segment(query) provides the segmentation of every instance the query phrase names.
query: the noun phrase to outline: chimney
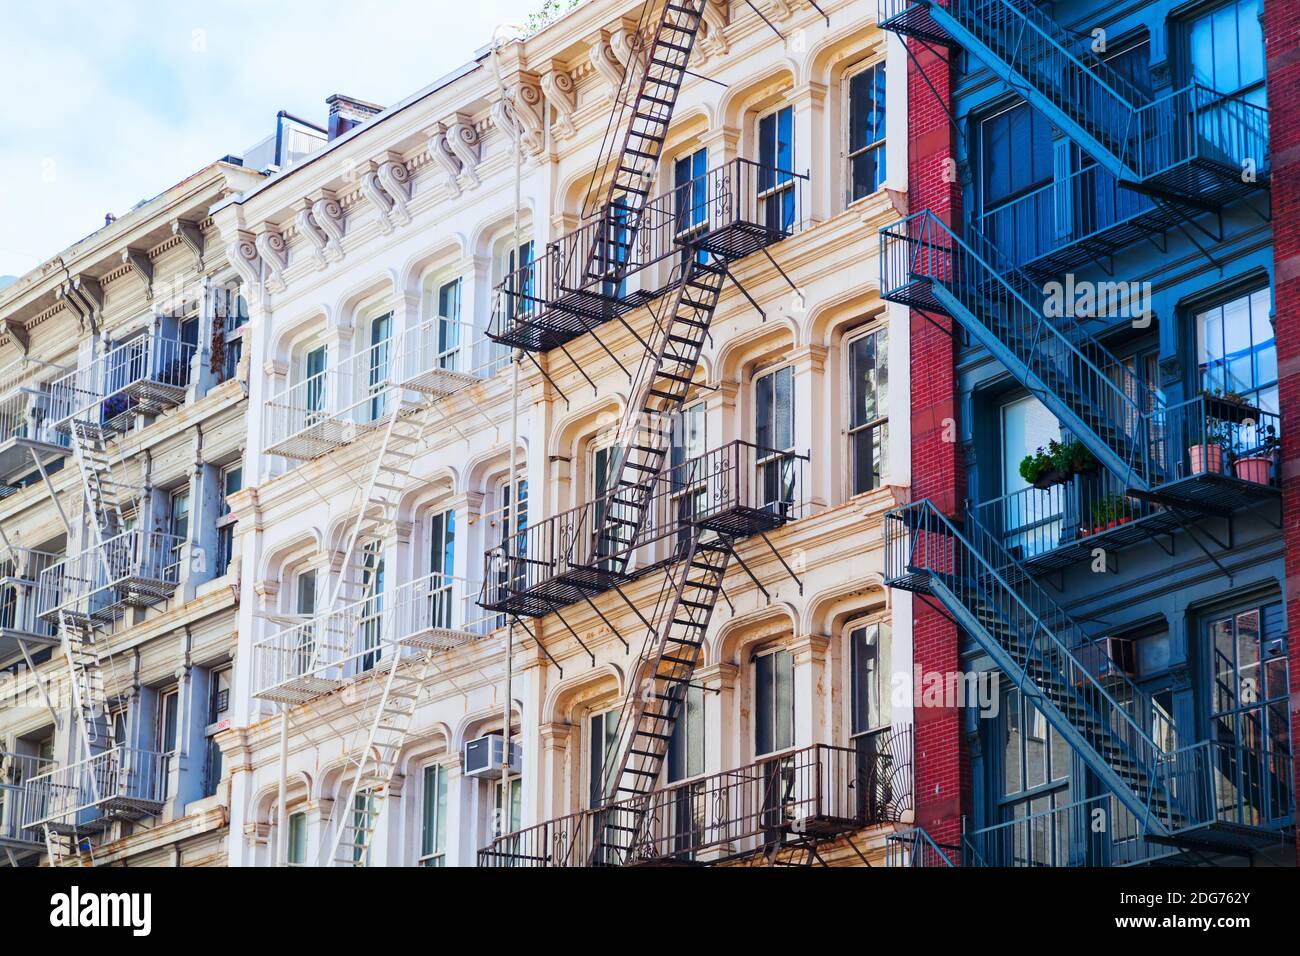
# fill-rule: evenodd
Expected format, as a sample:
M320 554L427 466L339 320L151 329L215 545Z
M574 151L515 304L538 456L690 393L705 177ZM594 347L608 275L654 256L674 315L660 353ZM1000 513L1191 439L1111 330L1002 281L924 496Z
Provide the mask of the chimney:
M372 116L381 112L384 107L340 94L335 94L327 98L327 104L329 108L328 131L328 141L333 141Z

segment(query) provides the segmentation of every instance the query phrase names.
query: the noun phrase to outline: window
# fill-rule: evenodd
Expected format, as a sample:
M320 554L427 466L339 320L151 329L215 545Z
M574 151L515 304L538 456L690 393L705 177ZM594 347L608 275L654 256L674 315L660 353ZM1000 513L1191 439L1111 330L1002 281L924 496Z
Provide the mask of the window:
M220 370L221 382L236 377L243 350L243 328L248 323L247 306L236 286L214 289L213 361L214 370Z
M452 621L453 580L455 553L455 511L448 510L433 515L430 520L430 569L433 576L430 583L431 595L430 624L434 627L449 628L453 626Z
M505 300L502 304L504 314L508 320L514 320L518 314L530 312L534 294L535 271L532 267L534 260L533 242L529 240L519 244L518 254L507 239L498 257L497 269L500 281L505 281ZM493 347L501 354L508 354L510 348L497 343ZM522 263L516 275L516 262Z
M460 371L460 332L462 279L457 278L440 286L438 290L438 330L436 363L438 368L455 371Z
M1277 384L1277 349L1272 324L1269 320L1270 294L1267 287L1195 314L1200 391L1206 393L1233 392L1241 395L1258 408L1275 414L1279 411Z
M1023 102L979 122L980 196L983 230L991 243L1019 264L1056 244L1055 203L1026 198L1052 184L1058 162L1062 178L1069 174L1069 157L1057 158L1053 144L1050 122L1037 110ZM1062 205L1062 234L1069 234L1069 211L1068 202ZM1067 190L1059 195L1067 197L1072 194Z
M704 402L696 402L683 408L674 422L669 460L671 493L676 504L678 520L682 528L678 533L677 547L684 551L692 534L690 527L692 523L706 516L709 500L706 431L706 407Z
M684 243L696 240L709 230L708 180L708 151L706 147L677 158L674 163L673 186L676 194L677 240ZM699 263L707 263L708 253L700 250L696 255ZM689 251L683 251L683 264L689 255Z
M701 686L692 685L687 688L685 700L674 724L666 755L668 782L673 783L703 774L705 770L705 691Z
M882 63L857 72L848 81L849 109L848 153L849 167L849 203L871 194L883 187L886 176L886 65Z
M302 376L305 387L306 410L310 413L318 413L308 415L308 423L317 420L326 409L327 393L325 372L327 359L327 347L322 345L305 352L303 361Z
M445 851L446 847L447 812L447 781L446 772L439 764L430 764L423 769L421 825L421 848L418 864L423 867L442 867L446 865Z
M1281 602L1273 602L1215 616L1207 622L1206 634L1211 658L1211 707L1210 760L1216 771L1216 799L1220 814L1236 824L1253 825L1274 822L1290 815L1290 763L1288 667L1285 615Z
M606 761L619 759L616 749L619 715L618 709L592 715L589 720L588 737L588 806L594 810L604 805Z
M787 366L759 377L755 384L756 412L755 437L759 486L762 490L764 506L770 509L788 511L794 501L795 462L793 456L794 428L793 368Z
M793 107L786 107L761 118L758 125L759 169L759 197L763 204L766 229L776 233L786 233L794 227L797 216L794 174Z
M851 493L855 495L877 488L888 465L888 348L887 331L882 328L852 340L848 345L850 390L849 455L851 466Z
M179 693L177 688L172 688L161 692L159 700L158 738L159 752L168 755L176 753L178 743Z
M218 576L226 574L233 557L233 538L236 522L230 507L229 498L242 489L242 463L223 468L220 476L222 491L222 497L219 514L216 522L218 533L217 561L214 573Z
M128 742L128 712L126 708L117 708L112 711L111 718L111 726L113 743L115 747L125 747Z
M1011 854L1011 858L997 860L1000 865L1062 866L1070 861L1069 815L1049 813L1068 804L1068 783L1071 759L1069 746L1047 722L1044 715L1015 690L1006 695L1001 709L999 754L1002 766L1002 795L999 801L999 822L1023 819L1038 814L1035 824L1015 828L1002 852Z
M373 831L378 815L378 808L375 795L369 790L362 790L355 795L353 802L351 834L352 856L354 864L363 864L367 867L371 865L371 853L373 841Z
M507 801L503 805L502 794L502 783L499 779L494 782L493 791L494 831L497 836L518 831L522 826L522 777L512 776L505 781L508 791ZM508 804L508 812L502 808Z
M852 625L849 632L850 683L851 696L850 733L856 756L857 770L855 791L860 815L875 820L877 808L893 804L894 798L893 786L895 777L894 755L889 749L891 713L890 626L884 623Z
M365 672L374 668L380 661L383 653L381 645L384 605L384 557L368 547L363 558L363 592L365 596L361 620L361 646L362 653L359 664L359 672Z
M623 535L630 525L606 524L607 496L612 492L618 477L614 472L619 462L618 445L609 444L609 437L600 437L588 444L587 459L590 464L588 478L589 501L594 502L593 526L598 532L595 541L598 554L602 557L617 554L625 550ZM614 518L625 517L633 519L630 509L615 504Z
M307 816L305 812L297 812L289 815L288 822L288 836L287 861L290 866L305 866L307 862Z
M189 534L190 502L190 491L188 485L171 493L170 498L169 525L169 533L179 539L178 545L187 539Z
M1191 81L1220 93L1244 95L1245 99L1261 107L1266 106L1264 55L1264 42L1259 16L1260 0L1234 0L1192 20L1189 26Z
M389 394L388 390L391 359L392 313L388 313L375 317L370 323L368 355L367 353L369 412L372 421L384 415L387 410Z
M227 667L210 673L209 700L206 734L207 738L207 758L205 770L205 796L215 795L222 775L222 757L220 749L215 740L216 734L221 730L229 712L232 681L232 669Z
M499 589L503 594L507 587L521 588L528 572L523 562L527 555L528 499L528 479L519 479L515 485L518 501L518 508L512 500L511 487L509 481L504 481L497 487L500 504L500 541L503 552L515 560L504 565L499 570ZM498 627L505 624L505 616L498 616Z
M296 580L295 611L298 616L309 619L315 615L316 601L316 571L312 568L299 573ZM312 668L315 655L314 624L304 621L298 628L297 666L296 674L307 674Z
M1002 449L1002 518L1005 545L1020 557L1029 557L1055 547L1059 541L1066 502L1066 485L1056 485L1044 490L1034 489L1020 474L1020 464L1025 457L1061 438L1061 427L1054 415L1034 396L1024 396L1003 405L1000 410L1000 425Z
M756 755L761 756L790 748L794 742L794 710L793 657L790 651L782 649L760 654L755 661L755 739Z

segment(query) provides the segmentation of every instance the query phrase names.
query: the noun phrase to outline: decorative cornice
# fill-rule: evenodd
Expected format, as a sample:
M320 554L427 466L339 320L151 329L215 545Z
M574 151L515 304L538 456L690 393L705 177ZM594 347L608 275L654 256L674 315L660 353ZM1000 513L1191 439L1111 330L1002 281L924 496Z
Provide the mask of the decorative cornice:
M312 214L315 225L327 236L327 242L325 252L327 257L337 262L343 260L345 254L342 244L346 226L344 211L340 203L333 193L322 190L312 202Z
M480 160L480 135L471 118L467 114L456 113L434 124L429 134L429 153L444 172L446 183L454 198L458 198L462 191L460 177L464 177L472 188L481 184L476 170Z
M577 107L576 85L572 76L560 63L553 61L550 68L541 78L541 89L549 103L555 107L557 119L556 134L559 138L567 139L576 135L576 128L572 119Z
M289 263L288 246L281 233L268 227L256 236L255 243L256 249L265 265L266 278L265 283L267 291L274 293L282 291L286 288L284 275Z
M491 113L494 125L505 133L517 147L527 154L539 155L545 147L545 101L539 82L534 74L519 71L504 83L505 95L497 97L492 105Z
M311 200L305 198L300 200L298 210L295 216L295 222L297 234L301 235L308 240L312 248L312 256L319 270L324 270L328 263L326 252L328 246L329 238L317 225L313 216Z
M254 237L249 233L241 231L227 246L226 255L227 260L238 273L246 288L253 291L261 285L261 260Z
M172 233L190 250L195 258L195 271L202 271L204 267L205 239L204 233L198 223L179 219L174 219L171 225Z
M380 184L393 203L390 215L399 226L409 224L411 217L408 206L411 195L411 179L409 170L400 158L390 158L380 164L377 174Z

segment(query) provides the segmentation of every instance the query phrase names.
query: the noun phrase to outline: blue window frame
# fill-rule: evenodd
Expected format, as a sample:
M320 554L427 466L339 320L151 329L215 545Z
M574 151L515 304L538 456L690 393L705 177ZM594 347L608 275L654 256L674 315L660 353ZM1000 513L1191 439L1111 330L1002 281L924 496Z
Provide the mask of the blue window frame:
M759 197L763 202L765 221L768 229L775 232L786 232L793 228L796 216L796 200L794 186L794 162L793 107L785 107L761 118L758 127L759 165Z
M706 147L677 158L674 164L674 189L676 194L677 238L682 242L696 240L709 229L708 178L708 151ZM696 254L698 262L705 263L708 259L708 253L700 249ZM683 251L683 263L690 253Z
M1259 18L1260 0L1234 0L1190 20L1188 27L1190 80L1221 93L1244 94L1247 100L1260 106L1266 105L1263 33Z

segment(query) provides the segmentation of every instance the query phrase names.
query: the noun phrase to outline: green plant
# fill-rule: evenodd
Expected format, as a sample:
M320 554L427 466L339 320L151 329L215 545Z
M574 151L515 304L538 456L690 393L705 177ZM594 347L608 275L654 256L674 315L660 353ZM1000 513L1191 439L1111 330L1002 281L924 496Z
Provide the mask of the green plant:
M1040 446L1034 454L1028 455L1021 461L1019 468L1020 475L1028 484L1035 485L1054 467L1053 456L1048 453Z
M1022 478L1031 485L1037 485L1045 479L1065 480L1072 475L1094 470L1098 465L1097 459L1079 440L1060 441L1050 440L1046 449L1039 447L1035 453L1026 456L1020 463L1019 472Z
M581 0L543 0L540 8L527 16L525 26L529 35L536 33L578 6Z
M1091 507L1092 527L1094 532L1104 529L1109 524L1134 517L1132 505L1127 497L1119 494L1111 494L1097 500Z

